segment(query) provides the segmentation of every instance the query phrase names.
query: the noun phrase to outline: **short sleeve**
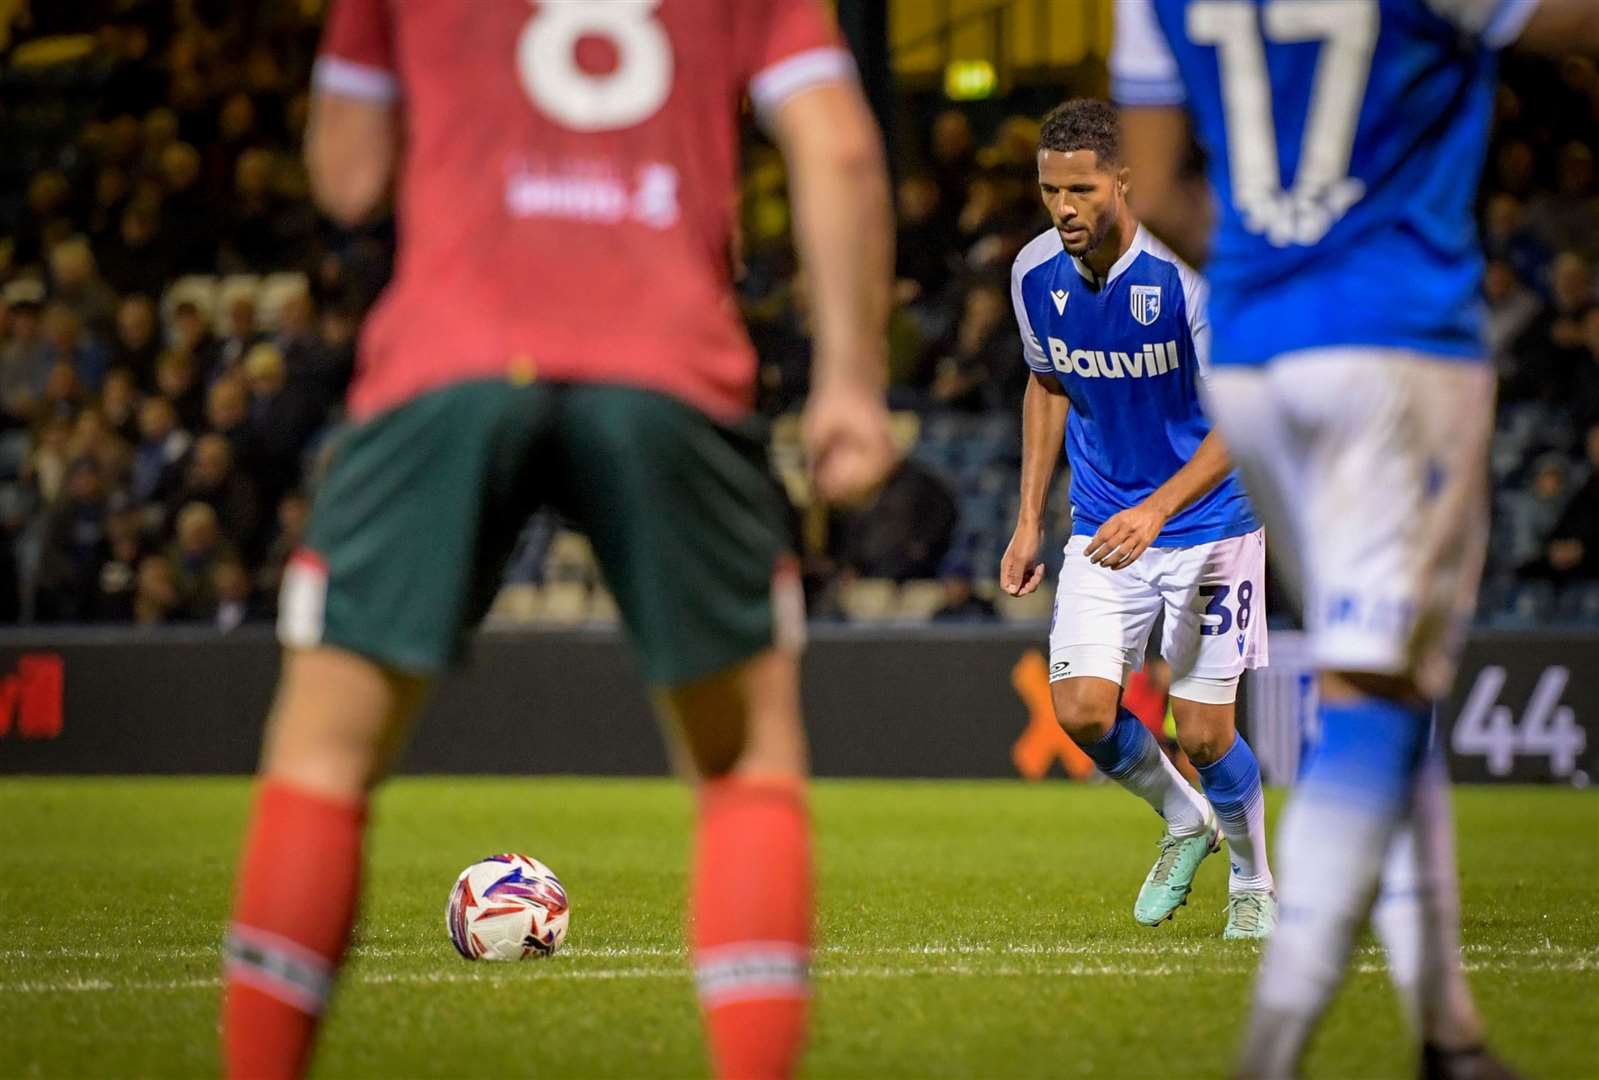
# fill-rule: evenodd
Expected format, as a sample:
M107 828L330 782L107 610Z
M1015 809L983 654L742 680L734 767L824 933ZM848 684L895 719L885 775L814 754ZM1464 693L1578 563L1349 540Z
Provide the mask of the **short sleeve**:
M1115 25L1113 43L1108 63L1112 98L1122 106L1168 106L1182 104L1186 99L1186 92L1175 58L1158 22L1152 0L1116 0L1114 8Z
M1435 14L1490 48L1498 49L1506 47L1518 38L1537 5L1537 0L1425 0L1426 5Z
M334 0L313 72L313 85L320 91L376 102L388 102L397 99L399 86L396 74L389 0Z
M841 41L830 16L818 0L737 0L743 19L740 32L738 64L758 116L764 120L772 115L786 100L801 91L820 84L855 80L856 71L853 59Z
M1048 375L1053 369L1032 326L1022 294L1023 264L1019 260L1012 266L1011 281L1011 296L1022 344L1023 358L1029 368L1036 373Z
M1210 370L1211 348L1211 328L1208 316L1208 284L1202 276L1184 264L1178 266L1184 297L1184 303L1189 331L1200 375L1208 376Z

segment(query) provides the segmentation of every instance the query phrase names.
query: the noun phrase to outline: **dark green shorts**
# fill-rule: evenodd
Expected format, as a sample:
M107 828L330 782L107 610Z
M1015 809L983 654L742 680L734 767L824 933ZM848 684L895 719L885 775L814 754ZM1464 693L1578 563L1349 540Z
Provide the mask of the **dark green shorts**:
M285 574L279 634L287 646L336 645L406 672L437 673L459 658L467 635L492 604L514 544L532 511L548 505L586 534L641 656L644 675L652 685L673 685L714 673L751 656L774 643L774 581L788 578L786 510L768 469L759 423L731 428L668 396L616 385L466 383L435 391L354 427L340 437L315 500L304 549Z

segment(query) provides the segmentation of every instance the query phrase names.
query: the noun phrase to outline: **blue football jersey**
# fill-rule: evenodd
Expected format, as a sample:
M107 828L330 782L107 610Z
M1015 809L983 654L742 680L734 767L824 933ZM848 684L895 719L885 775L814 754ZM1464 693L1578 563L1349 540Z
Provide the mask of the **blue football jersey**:
M1024 359L1033 372L1058 378L1071 402L1064 445L1071 468L1070 496L1074 534L1092 535L1107 518L1144 500L1188 461L1211 429L1202 409L1198 386L1209 343L1204 281L1141 227L1130 246L1100 284L1088 268L1067 254L1054 228L1032 240L1017 257L1012 270L1012 298L1022 338ZM1237 475L1233 474L1199 500L1169 520L1153 544L1162 547L1184 547L1249 533L1259 527Z
M1187 105L1218 198L1219 220L1208 266L1216 364L1256 364L1295 350L1340 346L1396 347L1461 359L1482 358L1479 286L1483 266L1472 209L1492 119L1497 49L1517 37L1531 10L1530 0L1118 0L1111 74L1113 96L1123 105Z

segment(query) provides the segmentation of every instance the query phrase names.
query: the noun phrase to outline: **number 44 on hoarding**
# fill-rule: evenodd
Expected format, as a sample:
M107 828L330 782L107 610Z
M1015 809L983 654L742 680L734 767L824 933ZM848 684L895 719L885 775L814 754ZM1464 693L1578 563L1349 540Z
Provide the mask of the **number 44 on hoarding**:
M1570 677L1566 666L1545 667L1530 697L1519 726L1510 708L1497 702L1506 679L1505 667L1490 665L1481 669L1463 706L1452 733L1451 744L1459 755L1485 755L1488 771L1497 777L1511 774L1516 756L1543 756L1549 759L1551 772L1558 777L1571 776L1586 745L1586 731L1576 723L1574 709L1559 702Z

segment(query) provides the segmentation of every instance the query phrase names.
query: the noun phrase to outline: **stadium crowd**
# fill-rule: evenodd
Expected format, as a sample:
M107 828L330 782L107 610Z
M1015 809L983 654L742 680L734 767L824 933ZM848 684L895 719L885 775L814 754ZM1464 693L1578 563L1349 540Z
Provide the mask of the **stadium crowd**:
M273 614L280 571L303 530L317 457L337 425L361 313L381 289L393 247L388 224L351 234L331 228L311 210L299 157L320 5L302 0L106 0L78 5L0 3L0 45L7 96L0 230L0 620L44 622L209 623L224 629ZM897 285L890 340L891 398L906 459L872 505L833 513L808 505L792 415L805 396L809 356L808 302L792 256L783 165L769 145L750 146L735 272L760 362L759 409L774 419L774 463L792 498L813 613L822 617L996 618L992 583L1015 517L1019 455L1018 410L1026 378L1007 288L1010 259L1047 224L1035 190L1036 122L1016 115L983 125L971 113L947 108L899 148ZM1599 175L1599 73L1588 61L1507 64L1480 208L1489 261L1483 297L1502 401L1493 449L1494 521L1482 616L1487 621L1599 620ZM592 565L552 522L534 520L511 567L508 593L536 582L597 595ZM1059 495L1052 508L1063 530L1068 509Z

